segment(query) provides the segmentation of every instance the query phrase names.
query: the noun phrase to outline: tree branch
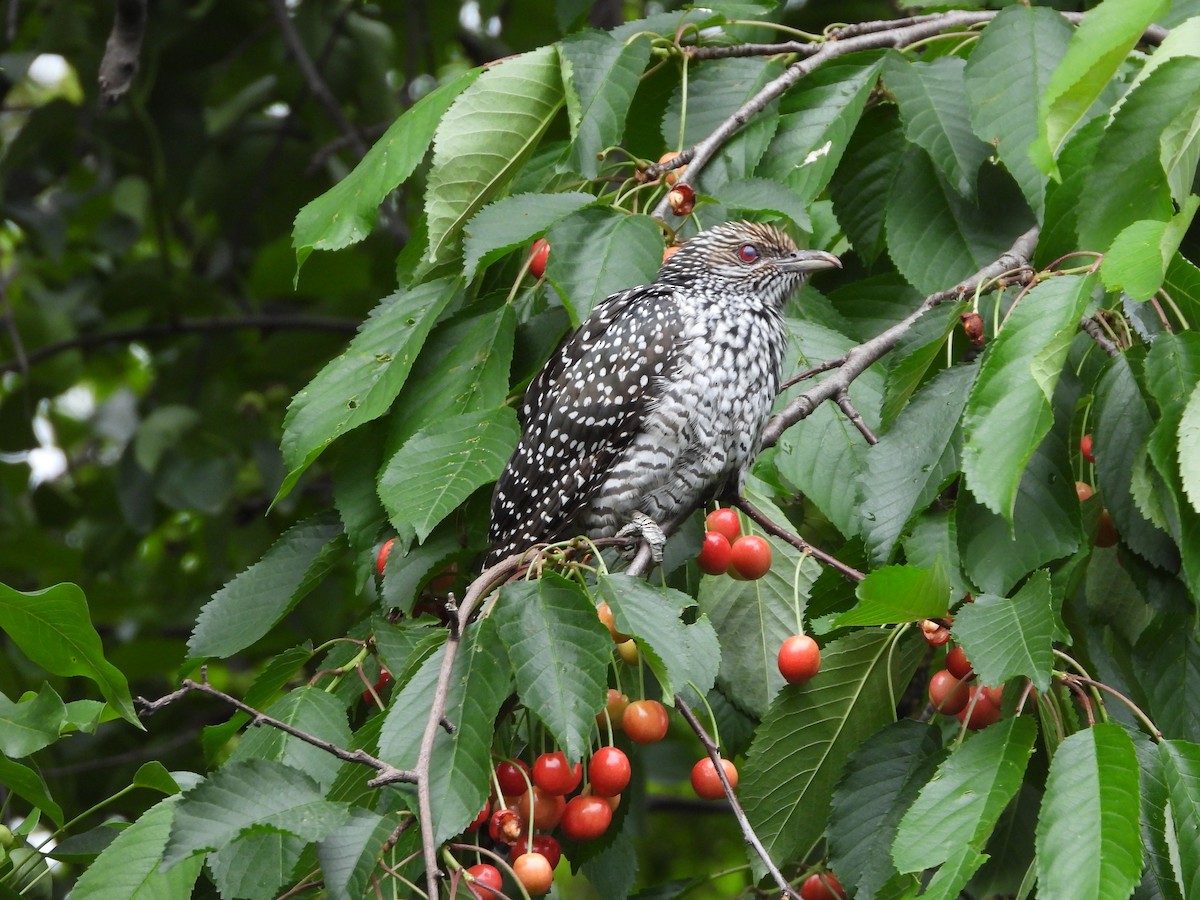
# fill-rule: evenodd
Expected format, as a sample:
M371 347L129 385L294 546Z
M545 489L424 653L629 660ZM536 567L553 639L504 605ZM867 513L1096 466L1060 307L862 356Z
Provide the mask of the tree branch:
M744 497L738 496L733 502L766 532L787 542L805 554L809 555L840 573L850 580L861 581L865 579L865 574L844 563L825 551L813 546L798 535L784 528L773 521Z

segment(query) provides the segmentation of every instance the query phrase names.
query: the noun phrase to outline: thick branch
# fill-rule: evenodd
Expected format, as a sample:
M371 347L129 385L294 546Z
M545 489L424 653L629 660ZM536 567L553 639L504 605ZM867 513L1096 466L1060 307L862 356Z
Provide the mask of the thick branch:
M137 72L139 56L145 30L147 14L146 0L117 0L115 7L115 18L98 71L101 104L106 107L112 107L128 91Z

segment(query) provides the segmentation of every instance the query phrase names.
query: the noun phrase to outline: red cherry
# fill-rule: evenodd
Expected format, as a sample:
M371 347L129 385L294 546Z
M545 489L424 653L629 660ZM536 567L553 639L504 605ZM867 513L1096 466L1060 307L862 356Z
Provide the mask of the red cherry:
M575 763L574 766L569 765L565 755L560 751L558 752L542 754L535 762L533 768L533 780L536 785L549 794L566 795L577 788L582 778L582 763Z
M630 636L619 632L616 627L614 614L607 602L601 602L597 608L598 616L600 620L607 628L614 642L620 644L630 640Z
M721 533L711 531L705 533L701 550L697 557L697 564L701 571L710 575L717 575L724 574L729 567L732 559L732 550L729 540Z
M1100 514L1094 543L1096 547L1105 548L1112 547L1117 543L1118 535L1111 515L1108 509L1102 509Z
M725 796L724 788L711 758L705 757L695 764L691 772L691 781L694 791L700 798L712 800L719 799ZM732 789L737 787L738 781L738 771L732 762L722 758L721 764Z
M929 693L930 701L938 711L947 715L955 715L966 706L969 698L968 686L964 684L950 672L944 669L934 673L930 680L929 687Z
M491 865L482 863L468 867L465 871L471 878L467 880L468 887L475 898L486 900L497 897L502 885L502 877L497 869Z
M603 797L619 795L629 783L631 776L631 766L627 755L617 747L607 746L599 749L591 758L588 768L588 779L594 794Z
M690 186L684 183L679 183L672 188L667 197L669 207L675 216L686 216L691 214L695 205L695 192Z
M962 313L960 317L964 331L970 342L976 348L982 347L985 342L984 323L980 313L971 311L971 312Z
M561 857L561 848L558 841L552 835L539 833L534 835L531 840L532 851L542 854L550 864L551 869L556 868Z
M495 773L500 786L501 793L507 797L516 797L525 793L529 787L527 779L531 774L529 766L522 760L506 761L499 762L496 766Z
M544 894L549 890L553 882L553 870L545 856L537 852L530 852L519 855L513 862L512 866L514 874L527 891L532 894Z
M1081 503L1091 498L1095 492L1093 487L1086 482L1078 481L1075 484L1078 498Z
M378 679L373 686L375 694L379 695L388 684L392 682L393 678L389 671L385 668L382 668ZM370 690L362 692L362 698L364 703L370 704L374 703L374 698Z
M653 700L643 700L630 703L622 715L622 728L634 743L643 744L652 743L662 740L666 735L669 725L668 713L662 704Z
M491 801L487 800L480 812L470 825L468 825L466 831L469 832L476 830L489 820L491 811Z
M785 639L778 652L777 663L780 672L789 683L796 684L805 682L812 678L820 669L820 650L814 639L807 635L794 635Z
M999 706L993 703L986 693L980 693L979 688L972 686L970 690L970 699L967 705L956 714L957 718L970 730L979 730L996 723L1000 718L1001 712ZM974 700L974 707L970 705L970 700ZM968 718L968 710L970 710L970 714Z
M376 569L378 577L383 577L385 566L392 547L395 541L394 537L384 542L377 553L376 562Z
M932 646L942 646L950 640L951 636L950 630L945 626L936 620L932 619L924 619L920 624L922 635L928 644Z
M536 279L541 279L544 275L548 257L551 248L545 238L538 238L531 247L529 269Z
M686 170L688 166L684 165L668 171L663 175L663 179L668 186L673 186L683 174ZM666 162L680 155L675 151L669 151L660 156L658 163Z
M605 707L608 714L607 721L611 722L613 728L619 730L621 726L623 713L629 702L628 696L610 687L607 691ZM597 724L603 734L607 724L605 714L602 710L596 717Z
M998 708L1002 705L1004 685L998 686L981 686L980 690L983 696Z
M844 890L837 879L831 871L810 875L802 885L799 893L804 900L846 900Z
M495 841L513 845L526 834L525 821L516 811L510 808L502 808L495 811L490 818L488 828L490 837Z
M1080 443L1081 454L1086 461L1093 464L1095 463L1095 459L1093 451L1093 436L1089 433L1082 436Z
M714 532L724 535L731 544L741 535L740 519L736 510L726 507L722 507L711 512L706 516L705 525L707 532Z
M532 821L533 829L548 831L559 825L566 802L562 795L548 793L535 785L533 789L516 799L516 810L523 820L527 822Z
M955 678L964 679L973 674L973 670L961 646L954 646L947 654L945 662L945 667Z
M567 803L561 822L562 831L570 840L581 841L594 840L603 834L611 824L612 811L605 799L592 795L581 795L573 798Z
M763 537L756 535L744 535L733 542L731 549L731 567L746 580L756 580L770 571L772 554L770 545Z

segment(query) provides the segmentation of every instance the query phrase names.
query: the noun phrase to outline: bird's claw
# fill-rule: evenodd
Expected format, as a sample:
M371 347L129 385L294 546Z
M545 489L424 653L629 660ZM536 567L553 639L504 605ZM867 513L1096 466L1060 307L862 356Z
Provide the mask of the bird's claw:
M624 526L617 532L616 537L634 539L639 538L647 543L650 549L652 560L656 563L662 562L663 548L666 542L666 537L662 528L648 515L636 510L632 515L630 523ZM636 543L633 548L624 554L631 557L636 551Z

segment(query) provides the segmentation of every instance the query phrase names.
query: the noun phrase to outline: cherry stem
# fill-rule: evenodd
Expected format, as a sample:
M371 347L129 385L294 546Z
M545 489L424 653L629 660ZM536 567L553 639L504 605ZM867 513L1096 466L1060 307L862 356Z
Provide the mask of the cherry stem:
M447 847L454 850L479 853L487 857L500 868L509 874L518 887L524 900L532 900L525 888L507 860L502 856L493 851L480 846L452 843ZM512 900L512 898L500 891L489 887L488 890L492 892L493 896L502 900ZM443 854L449 859L454 858L447 852Z
M1063 674L1062 679L1069 684L1074 681L1093 686L1112 695L1124 703L1131 711L1147 728L1156 742L1161 742L1165 739L1163 734L1148 716L1129 698L1121 692L1102 682L1076 675Z

